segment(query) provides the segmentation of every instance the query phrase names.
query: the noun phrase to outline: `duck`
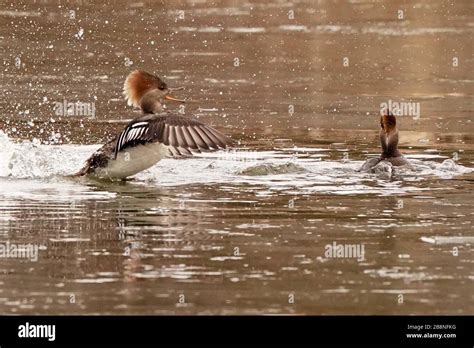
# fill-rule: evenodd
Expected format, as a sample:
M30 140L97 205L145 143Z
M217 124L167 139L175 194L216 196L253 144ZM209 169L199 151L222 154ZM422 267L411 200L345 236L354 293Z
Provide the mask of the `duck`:
M90 176L105 179L125 179L151 167L164 158L179 158L191 156L195 153L223 150L231 146L232 140L219 131L195 119L165 110L164 100L182 103L186 101L172 97L171 92L177 88L172 89L160 78L142 70L134 70L127 76L124 83L123 92L128 105L141 109L141 115L130 121L121 132L112 138L96 151L86 160L84 166L73 176Z
M370 171L381 162L384 161L388 164L389 163L393 166L402 166L410 164L398 149L399 135L396 118L389 109L384 109L380 119L380 127L379 135L382 151L381 155L377 157L368 159L362 166L359 171L365 172Z

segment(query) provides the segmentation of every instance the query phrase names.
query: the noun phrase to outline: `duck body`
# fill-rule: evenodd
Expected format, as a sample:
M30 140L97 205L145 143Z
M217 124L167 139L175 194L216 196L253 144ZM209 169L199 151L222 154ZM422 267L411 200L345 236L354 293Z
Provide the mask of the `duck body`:
M97 150L86 162L85 166L79 171L78 175L92 175L97 177L113 179L122 179L136 174L151 167L164 158L178 158L191 156L195 152L212 151L226 148L229 142L226 136L211 127L204 124L197 120L169 113L149 114L141 116L131 121L120 134Z
M139 144L129 149L128 151L119 153L115 159L107 150L108 144L105 145L90 157L86 163L85 167L81 170L80 175L91 175L99 178L114 179L125 179L151 167L164 158L169 157L168 150L165 146L157 142L145 145Z
M402 166L410 164L407 160L398 149L399 133L396 124L396 117L387 110L381 117L380 121L381 127L379 135L382 151L381 155L378 157L368 159L359 170L365 172L370 171L381 162L385 161L389 163L393 166Z
M409 165L410 164L406 158L402 156L398 156L400 157L388 157L390 158L377 157L371 158L365 161L359 171L364 172L375 172L380 165L385 163L389 165L390 166L398 167L399 166Z

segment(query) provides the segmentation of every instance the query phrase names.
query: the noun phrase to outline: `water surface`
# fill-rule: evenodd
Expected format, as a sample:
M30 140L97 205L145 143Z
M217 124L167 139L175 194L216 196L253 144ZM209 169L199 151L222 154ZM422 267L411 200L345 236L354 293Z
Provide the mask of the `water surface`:
M0 243L42 245L37 260L0 258L0 312L6 314L262 314L473 314L474 293L472 208L474 153L472 130L473 72L472 48L474 15L469 1L444 2L346 1L215 1L211 2L83 1L70 4L25 2L3 3L0 9L0 55L4 63L0 83L4 96L0 101ZM125 183L68 178L94 150L122 128L125 121L138 115L121 98L124 76L137 67L158 74L171 85L186 87L179 94L190 98L183 112L212 125L239 142L232 152L203 155L185 160L166 159ZM380 103L390 100L420 103L420 117L398 117L401 149L416 167L396 170L389 175L356 172L366 158L378 154L378 115ZM95 117L55 116L54 102L95 102ZM364 259L326 257L326 246L335 244L364 245Z

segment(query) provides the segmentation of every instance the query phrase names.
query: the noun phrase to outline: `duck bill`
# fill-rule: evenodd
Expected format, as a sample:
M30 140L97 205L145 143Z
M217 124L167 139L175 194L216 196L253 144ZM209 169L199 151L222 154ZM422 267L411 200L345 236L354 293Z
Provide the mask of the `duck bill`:
M176 98L170 95L166 95L164 98L164 99L176 102L184 103L187 101L180 99Z

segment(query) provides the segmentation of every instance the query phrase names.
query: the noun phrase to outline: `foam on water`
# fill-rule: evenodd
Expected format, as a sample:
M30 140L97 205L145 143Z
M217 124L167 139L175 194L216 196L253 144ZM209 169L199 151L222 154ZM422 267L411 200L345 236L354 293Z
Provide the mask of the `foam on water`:
M66 176L72 174L78 170L91 153L101 146L99 145L82 146L72 145L42 145L35 141L24 141L17 143L11 141L5 133L0 130L0 146L1 150L0 157L0 177L25 178L44 178L58 176Z
M286 149L272 151L247 151L223 152L200 154L193 158L181 159L164 159L151 168L136 175L132 182L139 185L174 186L200 184L258 185L266 190L258 194L265 195L275 193L297 194L328 193L341 195L370 194L388 195L390 194L433 190L428 187L416 187L415 182L433 177L448 179L461 174L469 173L474 170L457 164L452 160L447 159L440 163L429 160L410 159L411 167L397 167L375 174L357 172L363 161L328 161L312 157L301 158ZM1 189L0 196L22 196L23 188L33 183L25 184L25 180L21 180L22 184L12 185L11 179L27 179L46 186L51 190L56 185L63 185L71 180L75 185L69 187L72 196L81 196L79 191L85 186L76 180L64 177L79 171L84 161L101 145L42 145L35 142L25 141L17 143L8 138L6 134L0 131L0 147L2 151L0 158L0 179L9 179L10 183L0 180L0 185L10 189Z

